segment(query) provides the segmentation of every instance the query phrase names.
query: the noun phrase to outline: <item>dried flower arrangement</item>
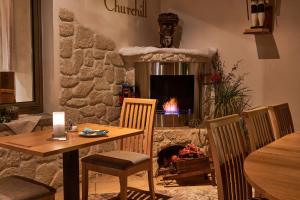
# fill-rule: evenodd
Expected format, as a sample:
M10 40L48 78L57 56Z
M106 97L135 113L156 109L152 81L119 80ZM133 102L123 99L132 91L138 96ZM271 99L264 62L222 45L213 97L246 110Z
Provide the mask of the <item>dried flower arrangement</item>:
M235 64L227 74L224 70L226 68L225 64L221 60L219 55L213 60L213 66L214 72L211 77L211 81L214 89L214 96L210 100L214 102L214 107L212 115L213 118L222 117L227 115L236 114L241 114L244 109L248 106L249 98L249 91L248 87L244 86L244 78L246 74L237 75L240 65L241 61L239 61Z

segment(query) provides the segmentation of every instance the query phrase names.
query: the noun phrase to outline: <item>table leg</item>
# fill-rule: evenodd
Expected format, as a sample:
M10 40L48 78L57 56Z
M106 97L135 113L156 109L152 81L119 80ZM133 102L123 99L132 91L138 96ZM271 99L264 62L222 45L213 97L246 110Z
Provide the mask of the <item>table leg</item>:
M64 199L67 200L80 200L80 193L79 186L80 188L79 177L79 152L78 150L74 150L72 151L63 153L63 175L64 195Z

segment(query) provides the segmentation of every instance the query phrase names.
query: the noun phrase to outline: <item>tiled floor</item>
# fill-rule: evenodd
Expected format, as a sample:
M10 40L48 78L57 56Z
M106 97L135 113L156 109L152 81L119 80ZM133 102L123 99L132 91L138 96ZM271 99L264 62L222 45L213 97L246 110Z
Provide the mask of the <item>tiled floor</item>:
M162 180L161 182L161 177L157 177L159 178L155 178L155 190L157 194L162 194L159 199L166 199L181 200L179 199L187 200L185 199L192 200L217 200L217 190L215 186L212 186L207 183L199 184L195 186L179 186L174 182L170 183L167 187L164 186ZM115 199L113 198L119 191L119 185L118 178L116 177L105 175L101 175L103 176L98 176L95 187L95 180L94 178L90 180L90 184L89 191L91 200L98 200ZM129 181L128 183L130 187L136 188L148 191L147 176L145 175L138 176L134 175L129 177ZM57 191L56 200L63 200L63 196L62 187ZM134 199L139 199L143 200L145 199L149 199L145 194L144 198L138 198L134 197Z

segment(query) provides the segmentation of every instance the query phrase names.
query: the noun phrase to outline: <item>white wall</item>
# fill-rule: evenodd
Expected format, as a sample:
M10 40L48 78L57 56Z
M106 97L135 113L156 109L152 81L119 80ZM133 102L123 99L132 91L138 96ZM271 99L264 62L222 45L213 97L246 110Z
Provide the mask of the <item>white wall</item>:
M59 79L59 35L58 30L59 22L58 13L60 8L65 8L73 12L77 21L89 28L112 39L116 44L118 49L122 47L133 46L137 45L142 46L157 45L159 39L159 35L157 31L157 18L160 12L160 0L148 0L148 17L144 18L126 15L107 11L104 5L104 0L43 0L43 33L44 39L43 43L44 55L43 59L44 63L44 112L50 112L59 109L59 105L58 98L60 94ZM132 4L135 0L121 0L121 4Z
M229 67L238 60L242 60L242 72L250 72L246 79L246 83L252 91L251 96L253 106L274 104L281 102L289 102L296 129L300 129L300 111L300 81L299 77L300 71L299 63L300 41L299 33L300 29L300 13L298 10L300 6L300 1L276 1L281 3L273 34L260 36L246 35L243 34L244 29L249 27L250 23L247 19L245 1L235 0L228 1L218 0L212 0L208 1L200 0L161 0L163 12L169 11L178 14L183 28L181 48L193 48L214 47L218 48L222 58Z

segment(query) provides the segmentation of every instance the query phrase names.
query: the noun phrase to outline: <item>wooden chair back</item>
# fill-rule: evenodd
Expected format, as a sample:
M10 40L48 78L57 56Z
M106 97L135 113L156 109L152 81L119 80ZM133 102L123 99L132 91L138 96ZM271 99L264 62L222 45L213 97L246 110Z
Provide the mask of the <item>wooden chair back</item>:
M152 158L152 149L154 120L155 118L157 100L155 99L128 98L125 98L123 102L121 113L120 122L120 126L122 127L140 129L144 130L144 135L141 134L137 136L126 138L121 141L121 150L127 151L131 151L139 153L143 153L148 155Z
M245 138L243 129L241 125L240 115L235 114L228 116L211 120L207 122L209 144L211 149L216 176L218 189L218 200L244 200L248 199L252 196L251 187L247 182L244 176L243 171L243 166L244 160L247 154L245 142Z
M274 105L268 107L274 133L276 139L284 136L290 133L293 133L294 131L294 127L292 118L288 103L284 103L280 104Z
M248 133L250 144L251 151L253 151L266 145L274 141L274 135L272 129L271 123L267 107L261 107L255 109L243 112L243 114Z

